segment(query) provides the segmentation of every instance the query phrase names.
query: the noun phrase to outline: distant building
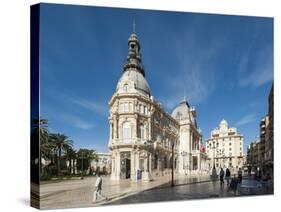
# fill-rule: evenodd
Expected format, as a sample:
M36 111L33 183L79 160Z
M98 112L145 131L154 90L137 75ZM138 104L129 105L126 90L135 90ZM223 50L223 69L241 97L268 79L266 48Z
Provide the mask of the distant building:
M258 167L262 169L263 172L263 170L265 159L265 151L266 135L269 123L269 119L268 115L264 117L263 117L260 122L260 137L259 148L257 149L258 159L258 163L260 167Z
M91 163L91 168L93 172L97 173L106 174L110 174L111 168L111 158L109 153L97 153L97 159L93 160Z
M254 141L249 145L247 153L247 165L250 170L255 170L253 171L261 170L260 174L265 177L266 176L274 177L273 176L273 164L274 138L273 134L274 120L273 108L274 104L273 99L274 101L273 85L272 85L268 99L268 114L260 120L260 139Z
M247 161L246 163L248 167L249 172L254 171L256 171L259 167L260 169L261 159L261 144L260 139L257 139L250 143L247 149Z
M218 172L219 168L229 168L231 172L237 173L238 169L243 167L243 161L244 157L243 150L243 142L244 136L238 133L236 128L230 127L229 129L227 121L223 119L220 123L219 128L214 129L211 133L211 137L206 140L206 148L208 157L210 162L209 167L210 171L214 165Z
M265 139L265 149L264 162L264 166L265 172L267 172L272 178L273 176L273 171L274 147L274 86L272 85L268 99L268 124L266 128Z

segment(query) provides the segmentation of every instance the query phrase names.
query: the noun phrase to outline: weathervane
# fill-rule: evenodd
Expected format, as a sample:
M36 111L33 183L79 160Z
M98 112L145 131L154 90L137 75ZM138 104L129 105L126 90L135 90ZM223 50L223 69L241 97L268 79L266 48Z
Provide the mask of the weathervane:
M185 88L184 86L184 99L182 100L186 101L186 96L185 91L186 93Z
M136 30L136 27L135 18L133 21L133 31L135 34Z

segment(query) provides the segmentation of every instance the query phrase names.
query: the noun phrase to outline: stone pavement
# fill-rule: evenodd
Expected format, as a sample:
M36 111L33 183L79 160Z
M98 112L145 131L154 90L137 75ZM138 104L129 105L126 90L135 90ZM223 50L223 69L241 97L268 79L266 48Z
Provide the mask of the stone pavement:
M221 186L219 181L207 181L199 183L187 184L183 184L173 187L162 187L144 191L134 195L111 202L104 203L107 205L127 204L138 203L159 202L164 201L169 201L188 200L197 199L214 198L233 197L251 195L258 195L273 194L273 189L268 189L268 185L267 185L265 190L263 189L256 190L250 194L241 193L241 186L249 187L260 184L252 179L246 179L242 181L242 185L239 185L236 194L225 184ZM270 182L265 184L270 185Z
M94 190L95 177L87 177L82 180L71 180L59 182L50 183L41 185L40 190L40 200L41 198L40 207L42 209L67 208L74 207L85 207L96 206L115 201L138 193L142 191L162 187L170 187L171 175L166 177L160 177L155 180L148 182L134 181L128 180L116 181L112 181L107 177L103 177L103 186L102 195L106 196L109 199L107 200L102 199L92 203L93 194ZM195 176L191 177L183 176L175 176L175 184L192 184L202 182L206 182L210 181L210 176Z

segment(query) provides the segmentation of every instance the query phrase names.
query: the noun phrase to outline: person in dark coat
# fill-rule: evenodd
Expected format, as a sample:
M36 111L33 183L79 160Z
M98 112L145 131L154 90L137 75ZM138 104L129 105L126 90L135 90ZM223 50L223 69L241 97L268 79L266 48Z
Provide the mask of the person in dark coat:
M220 174L220 184L223 185L224 183L224 173L225 175L223 168L221 168L220 172L219 176Z
M237 190L238 180L235 174L234 175L234 176L231 180L230 185L230 189L233 191L235 195L237 194Z
M227 186L229 186L230 182L231 173L229 169L227 167L226 171L225 178L227 182Z
M239 168L238 173L238 181L241 185L242 181L242 170L243 169Z

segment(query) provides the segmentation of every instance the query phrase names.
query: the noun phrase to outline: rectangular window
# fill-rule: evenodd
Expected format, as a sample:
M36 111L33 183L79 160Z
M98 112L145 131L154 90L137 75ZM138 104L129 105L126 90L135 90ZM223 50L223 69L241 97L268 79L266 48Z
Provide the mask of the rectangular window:
M129 112L129 107L128 103L125 103L124 110L124 112Z
M132 112L133 112L133 104L131 103L129 103L129 111Z

